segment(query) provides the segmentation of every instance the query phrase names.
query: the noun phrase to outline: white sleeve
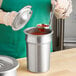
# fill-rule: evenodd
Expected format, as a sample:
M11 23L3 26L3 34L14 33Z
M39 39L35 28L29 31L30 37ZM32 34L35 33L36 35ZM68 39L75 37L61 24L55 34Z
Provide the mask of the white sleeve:
M1 7L3 0L0 0L0 7Z

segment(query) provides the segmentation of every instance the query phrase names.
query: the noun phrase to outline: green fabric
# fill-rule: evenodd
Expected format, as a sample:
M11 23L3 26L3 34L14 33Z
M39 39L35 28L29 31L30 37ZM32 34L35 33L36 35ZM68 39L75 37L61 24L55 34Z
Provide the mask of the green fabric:
M11 27L9 25L8 27L2 24L0 24L0 36L1 34L0 39L0 54L2 55L6 55L11 56L17 58L26 57L26 48L25 35L23 31L25 31L23 30L29 27L36 26L38 24L44 23L45 24L49 24L50 15L51 1L49 0L3 0L3 2L1 8L2 9L7 12L16 11L18 12L20 9L27 5L31 5L32 6L33 14L30 20L24 28L18 31L13 31ZM51 52L52 50L52 42L51 44Z

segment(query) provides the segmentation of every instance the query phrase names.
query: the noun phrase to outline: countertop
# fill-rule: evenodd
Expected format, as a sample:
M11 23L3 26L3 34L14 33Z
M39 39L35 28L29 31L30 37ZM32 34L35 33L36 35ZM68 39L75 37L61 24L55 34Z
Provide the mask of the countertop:
M20 66L17 71L17 76L76 76L76 48L72 48L74 49L69 49L56 52L51 53L50 58L51 59L50 63L51 67L50 65L50 70L48 72L44 73L32 73L28 71L27 70L27 62L26 58L24 58L18 59L18 60L20 64Z

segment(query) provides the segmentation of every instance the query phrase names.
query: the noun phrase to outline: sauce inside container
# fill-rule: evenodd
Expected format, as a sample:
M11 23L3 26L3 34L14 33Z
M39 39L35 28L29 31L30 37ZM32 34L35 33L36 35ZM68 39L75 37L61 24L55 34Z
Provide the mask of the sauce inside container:
M30 33L33 35L43 35L47 33L40 33L36 32L34 33Z
M49 33L48 29L42 28L37 28L32 32L29 34L36 35L41 35L48 34Z
M49 25L42 24L38 24L37 27L35 27L31 29L28 31L26 32L33 35L43 35L48 34L52 31L49 29Z

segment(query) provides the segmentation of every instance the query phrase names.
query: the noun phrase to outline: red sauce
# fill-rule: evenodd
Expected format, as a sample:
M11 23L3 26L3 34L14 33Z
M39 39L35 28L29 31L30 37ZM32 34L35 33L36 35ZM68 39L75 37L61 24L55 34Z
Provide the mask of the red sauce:
M30 33L33 35L43 35L47 33L40 33L36 32L34 33Z
M42 24L38 24L40 25L37 25L39 31L44 32L45 32L45 28L50 26L48 25Z
M47 30L49 29L45 29L45 27L49 27L49 26L44 24L41 24L37 25L37 27L35 31L35 32L29 34L36 35L43 35L48 33Z
M42 35L47 34L46 29L43 29L39 28L34 32L30 34L35 35Z
M38 28L39 31L44 32L45 32L45 29L43 28Z

